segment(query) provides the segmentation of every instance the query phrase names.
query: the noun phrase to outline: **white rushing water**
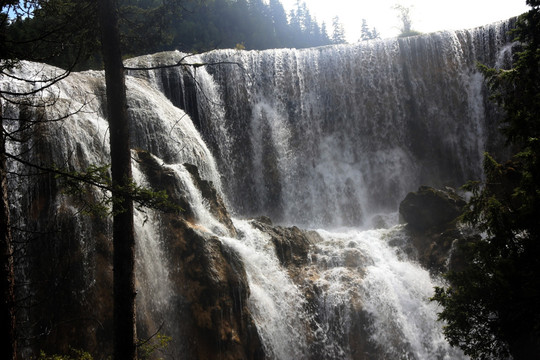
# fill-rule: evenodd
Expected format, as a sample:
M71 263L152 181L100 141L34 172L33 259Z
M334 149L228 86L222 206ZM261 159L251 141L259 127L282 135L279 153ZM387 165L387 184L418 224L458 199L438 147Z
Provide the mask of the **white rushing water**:
M223 242L238 252L244 263L251 293L249 304L260 333L268 357L276 359L306 359L308 351L307 336L305 329L305 322L308 316L304 311L305 299L297 287L280 264L268 235L252 227L248 222L238 220L234 222L239 232L238 238L220 238Z
M327 309L343 307L345 311L341 315L341 336L348 336L350 330L354 325L354 306L360 306L367 314L367 332L372 343L381 350L384 357L390 359L465 359L461 352L451 348L442 335L442 324L436 321L437 306L428 300L433 294L433 287L442 285L441 280L431 276L428 271L410 259L403 251L403 246L407 244L407 240L398 228L378 230L337 232L319 231L325 240L316 246L317 261L326 264L327 268L323 271L318 283L327 290L323 296ZM351 358L347 354L342 358Z

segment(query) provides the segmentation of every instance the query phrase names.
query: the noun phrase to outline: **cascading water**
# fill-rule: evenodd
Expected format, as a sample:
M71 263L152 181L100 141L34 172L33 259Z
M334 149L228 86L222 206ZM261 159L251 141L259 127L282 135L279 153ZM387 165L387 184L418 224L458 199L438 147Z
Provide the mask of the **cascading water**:
M440 281L409 258L400 246L407 243L399 227L388 230L357 230L371 227L370 219L377 213L394 213L403 196L421 184L459 185L468 179L481 177L481 153L497 142L490 122L495 112L487 101L482 77L475 68L476 60L491 65L505 61L509 49L505 34L510 22L480 29L438 33L425 36L301 50L286 49L256 52L221 50L189 58L175 51L127 60L128 67L176 63L180 60L223 64L205 68L170 68L152 71L131 70L127 80L135 178L139 184L174 183L172 192L188 202L191 216L181 236L192 233L207 239L208 246L222 246L241 260L242 266L230 266L235 273L245 272L250 291L230 290L236 300L229 306L241 310L244 293L267 359L461 359L465 356L447 345L436 317L437 309L428 299ZM193 264L192 243L172 242L168 217L155 210L137 213L139 324L149 335L160 327L173 337L175 354L183 354L195 347L188 327L195 324L209 333L215 317L225 325L218 342L240 344L240 335L226 327L236 320L220 305L212 305L212 299L194 299L198 280L185 285L173 278L184 271L195 279L201 271ZM73 112L66 121L39 124L21 132L27 137L23 143L8 142L8 150L28 160L77 170L108 163L108 127L103 115L104 87L101 72L76 73L39 94L39 101L52 100L46 111L2 102L4 118L52 119ZM110 220L80 215L73 199L59 192L57 182L51 178L43 184L23 183L12 177L10 198L18 228L44 229L49 216L56 216L79 232L75 246L70 236L50 235L54 255L73 250L75 260L82 263L84 278L75 290L77 306L87 310L107 296L109 242ZM299 224L318 229L310 243L307 262L291 270L280 257L275 238L242 218L265 214L284 224ZM231 227L218 218L185 162L196 166L202 179L211 182L236 217ZM36 81L55 68L23 62L14 72L19 77L35 74ZM225 277L225 270L216 265L215 254L206 249L212 282ZM1 77L2 89L30 89L33 84ZM151 163L162 171L151 180L139 151L150 152ZM197 300L215 311L185 320L188 311L198 307ZM85 326L95 333L99 348L99 333L109 324L89 321ZM18 274L25 280L32 278L32 265L25 265ZM8 132L22 126L20 121L3 121ZM183 266L173 254L184 251L189 255ZM20 173L22 166L11 162L11 169ZM90 199L100 199L100 192L91 192ZM22 240L29 235L16 234ZM23 316L31 321L32 313Z
M251 52L231 50L222 50L203 54L191 62L224 63L207 67L215 82L209 87L208 72L167 69L151 76L159 81L155 85L172 99L190 94L198 99L197 123L201 132L216 156L228 198L234 211L244 216L267 214L281 222L312 225L359 226L378 212L394 211L405 194L423 184L458 186L468 180L480 177L482 155L486 148L496 148L495 120L485 115L495 112L487 99L482 76L476 68L477 61L492 66L497 62L498 51L507 44L509 23L500 23L484 28L452 32L443 32L417 37L366 42L353 45L297 50L285 49ZM180 52L132 59L129 64L174 64L184 57ZM191 76L196 88L164 86L173 82L179 85Z
M275 254L275 249L271 245L269 236L258 230L253 228L246 221L237 221L235 225L239 231L239 238L221 238L224 242L238 252L245 264L251 292L250 306L262 337L267 356L276 359L306 359L308 351L307 338L303 322L307 319L307 315L304 311L303 307L305 300L299 290L281 266Z
M110 219L85 215L79 208L86 206L59 191L53 175L37 181L28 173L38 177L40 173L17 162L10 162L10 200L14 227L25 231L15 233L16 242L20 247L21 258L17 276L21 284L31 284L38 281L33 273L40 272L48 276L39 266L50 255L51 268L65 269L74 278L80 274L73 269L72 260L56 260L59 254L74 252L71 257L76 258L81 255L82 279L72 291L74 295L79 291L81 296L73 300L82 309L96 299L89 298L93 288L98 297L102 295L100 286L107 286L109 265L103 260L111 244L102 241L110 231ZM31 100L12 97L13 103L3 101L4 128L18 140L6 143L9 153L38 166L59 168L68 171L84 171L90 166L102 166L109 162L108 125L103 114L104 87L102 73L96 72L74 73L68 78L36 94ZM213 158L187 115L144 82L135 78L127 78L127 84L133 148L146 149L162 159L155 159L162 164L173 163L172 167L185 162L197 165L200 174L220 189L220 180ZM161 238L160 216L155 210L135 211L137 250L137 284L146 290L138 297L139 319L148 332L152 333L168 320L178 324L182 320L172 307L177 295L168 277L170 265ZM41 79L49 79L62 74L62 70L40 64L22 62L12 72L13 77L29 81L19 81L3 77L1 85L4 91L23 93L41 87ZM89 330L99 333L106 324L93 318L96 307L91 305L87 315L90 319ZM139 163L137 159L133 163L134 179L142 186L149 184L140 170ZM30 338L41 332L50 333L49 324L32 328L26 336ZM86 201L99 201L104 197L100 191L91 188ZM57 227L65 227L78 236L64 235ZM52 273L47 281L59 282L62 275ZM179 340L173 351L181 355L183 343ZM174 327L164 326L168 334L175 335ZM32 316L22 313L21 319L28 317L28 322L36 321ZM34 291L30 288L20 295L26 297ZM53 291L39 296L60 296ZM210 221L202 217L197 219L208 225ZM34 239L33 232L42 234L40 239ZM32 301L44 301L36 296ZM80 243L72 245L74 238ZM100 303L107 301L97 298Z

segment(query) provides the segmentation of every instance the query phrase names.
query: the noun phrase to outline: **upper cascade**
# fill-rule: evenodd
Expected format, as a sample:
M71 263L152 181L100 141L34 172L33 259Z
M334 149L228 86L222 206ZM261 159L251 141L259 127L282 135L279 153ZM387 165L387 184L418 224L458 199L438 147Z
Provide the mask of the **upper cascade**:
M229 204L235 213L242 216L268 215L280 222L302 224L309 226L349 226L368 225L373 214L396 211L400 198L421 184L459 186L467 180L481 178L482 152L495 149L498 142L496 126L499 115L489 100L483 78L477 69L478 62L491 66L505 65L511 46L507 33L514 21L508 21L470 30L440 32L420 36L298 50L286 49L259 51L218 50L195 56L174 52L156 54L128 60L128 66L170 65L180 62L209 65L203 68L186 66L145 72L131 71L133 75L147 77L177 105L189 113L216 158Z

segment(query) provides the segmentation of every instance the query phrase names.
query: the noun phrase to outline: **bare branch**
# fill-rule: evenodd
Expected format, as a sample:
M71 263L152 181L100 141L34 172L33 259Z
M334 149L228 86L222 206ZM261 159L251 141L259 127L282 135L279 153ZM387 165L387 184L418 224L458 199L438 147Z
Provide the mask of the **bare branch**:
M190 67L197 68L205 66L228 65L236 65L243 69L242 65L237 62L227 61L208 63L188 63L184 62L185 59L192 56L195 56L195 54L187 54L179 60L176 64L164 65L160 65L148 67L128 67L124 66L124 70L135 71L145 71L163 69L178 67Z

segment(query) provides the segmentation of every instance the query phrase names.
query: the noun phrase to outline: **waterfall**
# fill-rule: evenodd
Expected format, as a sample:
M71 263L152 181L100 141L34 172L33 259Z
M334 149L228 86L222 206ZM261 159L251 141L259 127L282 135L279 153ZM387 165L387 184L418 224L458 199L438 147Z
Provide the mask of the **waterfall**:
M282 222L308 225L355 226L366 224L372 215L395 210L400 199L421 184L459 186L470 179L479 178L483 151L497 149L496 117L486 115L496 113L488 100L482 76L476 68L477 61L494 67L501 49L507 44L510 21L470 30L442 32L415 37L299 50L287 49L260 51L220 50L185 59L189 62L219 64L202 69L166 69L150 76L156 80L155 85L171 99L197 98L199 104L196 114L198 127L216 157L231 207L240 216L268 215ZM131 59L129 64L174 64L185 57L179 52ZM178 107L187 102L175 100ZM209 72L214 81L209 82Z
M435 305L429 301L434 286L444 285L441 279L420 266L406 250L410 242L394 219L400 199L421 184L457 186L481 176L482 153L499 145L494 122L500 116L488 100L482 76L476 68L476 62L506 67L512 47L505 35L512 21L476 29L300 50L284 49L261 51L220 50L194 56L172 51L126 60L127 67L176 64L180 61L215 64L204 67L181 66L149 71L129 70L127 81L134 179L143 186L161 185L186 208L182 216L149 209L136 211L138 304L138 325L146 336L160 329L174 338L172 352L205 358L204 347L213 346L224 352L252 342L255 332L267 359L466 359L444 340ZM111 319L110 309L111 269L110 219L81 212L81 200L96 204L108 194L89 187L80 198L62 192L61 185L53 175L19 177L14 175L8 180L14 225L29 232L15 231L20 257L17 270L22 296L46 298L55 294L43 307L52 311L48 319L33 306L21 312L19 322L38 324L26 336L50 336L49 345L64 342L77 347L106 348ZM75 73L34 96L31 103L45 105L36 107L2 102L5 130L17 133L21 141L8 141L8 151L34 163L79 171L91 166L109 163L108 126L104 116L105 87L101 71ZM281 225L298 225L309 229L309 249L302 260L292 265L284 258L276 232L294 231L246 220L265 214ZM0 88L27 92L39 85L39 80L61 70L46 65L23 62L13 70L14 78L0 77ZM229 223L217 214L203 182L233 215ZM89 335L70 343L75 320ZM9 162L13 174L28 171L18 162ZM56 297L67 304L62 312L53 304ZM54 284L47 290L37 290L40 281ZM375 222L384 222L387 229L372 230ZM33 83L16 80L33 75ZM65 121L45 122L69 114ZM218 298L231 293L232 300Z

